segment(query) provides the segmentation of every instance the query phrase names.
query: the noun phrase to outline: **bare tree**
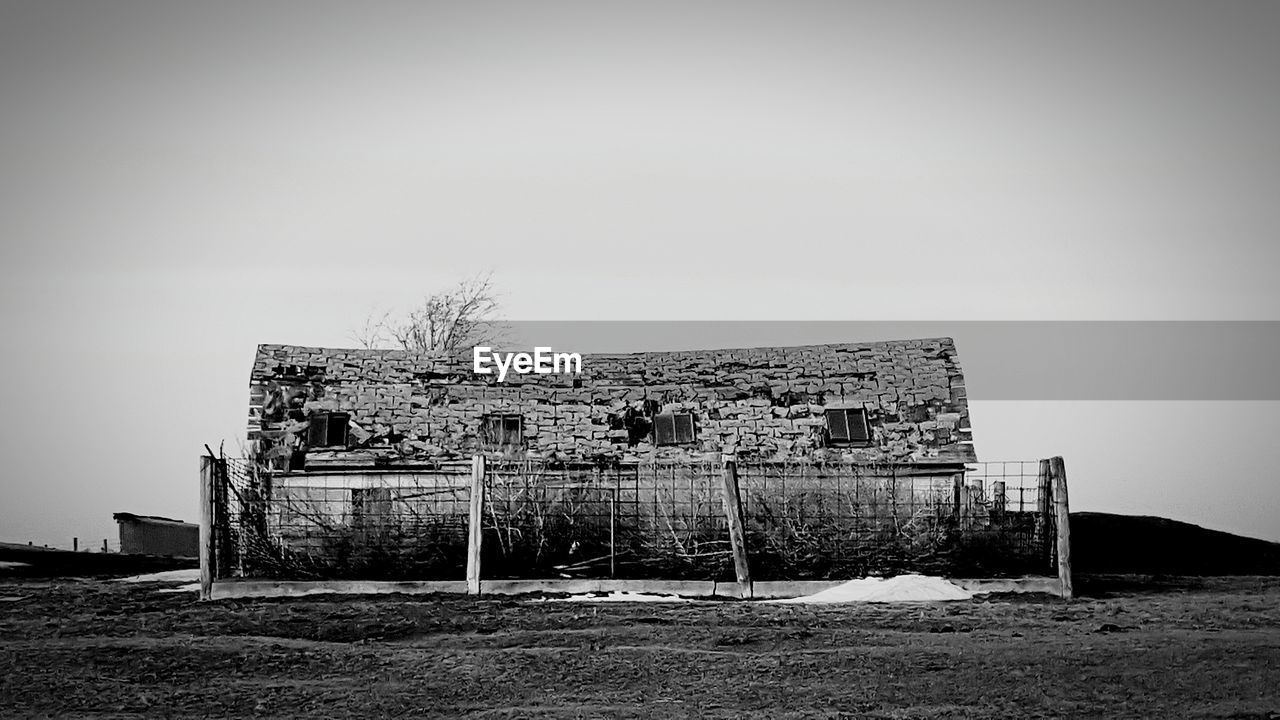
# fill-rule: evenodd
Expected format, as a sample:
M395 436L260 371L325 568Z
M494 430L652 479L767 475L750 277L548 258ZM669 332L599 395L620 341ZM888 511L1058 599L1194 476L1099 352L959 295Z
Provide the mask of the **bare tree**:
M363 348L383 348L392 347L419 353L441 352L451 354L471 346L500 343L506 328L495 316L500 306L492 281L492 273L485 273L461 281L451 288L427 296L421 304L398 317L390 312L372 313L367 317L363 327L353 332L353 337Z

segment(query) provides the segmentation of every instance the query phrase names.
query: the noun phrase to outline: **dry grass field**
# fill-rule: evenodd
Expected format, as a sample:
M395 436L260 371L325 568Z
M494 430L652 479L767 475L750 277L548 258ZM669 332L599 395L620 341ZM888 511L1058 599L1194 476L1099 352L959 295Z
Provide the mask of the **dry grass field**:
M1084 598L1069 602L1043 596L1002 596L950 603L813 607L734 602L686 604L541 602L527 598L337 597L198 603L191 593L163 594L155 586L72 579L0 580L0 717L229 717L744 718L1019 718L1043 717L1280 718L1280 578L1160 579L1119 577L1081 579Z

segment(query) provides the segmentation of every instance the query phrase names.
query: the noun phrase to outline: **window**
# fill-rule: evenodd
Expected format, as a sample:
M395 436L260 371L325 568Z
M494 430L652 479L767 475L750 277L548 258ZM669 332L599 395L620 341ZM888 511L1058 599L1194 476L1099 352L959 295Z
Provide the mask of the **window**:
M307 445L312 448L339 446L346 446L348 441L348 433L349 413L314 413L309 418Z
M517 414L487 415L482 419L481 430L481 443L488 447L517 446L522 445L522 416Z
M865 444L870 441L871 436L866 417L865 411L861 409L834 409L826 411L826 420L829 440L834 444Z
M653 416L654 440L655 445L676 445L695 442L695 428L692 413L673 413Z

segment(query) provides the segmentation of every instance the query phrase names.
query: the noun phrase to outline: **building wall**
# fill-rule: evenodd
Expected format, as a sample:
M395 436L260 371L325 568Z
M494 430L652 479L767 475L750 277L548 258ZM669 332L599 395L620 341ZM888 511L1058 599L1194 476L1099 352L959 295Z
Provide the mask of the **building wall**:
M198 557L199 537L199 528L196 524L151 521L143 519L118 521L122 553L193 557Z
M584 355L581 375L508 375L506 383L473 372L471 357L422 357L399 351L345 350L276 345L259 346L251 377L248 434L278 466L287 466L295 451L305 452L305 468L392 466L462 458L476 453L503 454L481 443L482 417L498 412L521 415L524 446L506 451L535 458L592 461L642 461L695 458L728 452L744 457L954 464L974 461L963 376L950 338L875 343L610 355ZM637 438L635 430L656 413L691 412L698 430L695 443L674 447L655 447L651 434ZM864 409L873 435L866 447L835 447L827 439L825 410ZM325 411L350 412L348 446L320 450L306 447L308 416Z

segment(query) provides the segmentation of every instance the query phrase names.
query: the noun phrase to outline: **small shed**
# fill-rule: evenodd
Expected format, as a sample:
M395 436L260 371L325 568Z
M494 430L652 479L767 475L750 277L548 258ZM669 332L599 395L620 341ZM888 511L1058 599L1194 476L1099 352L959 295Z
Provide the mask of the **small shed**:
M199 525L164 517L139 515L123 512L112 514L118 524L121 552L127 554L140 554L185 557L198 557L199 537Z

